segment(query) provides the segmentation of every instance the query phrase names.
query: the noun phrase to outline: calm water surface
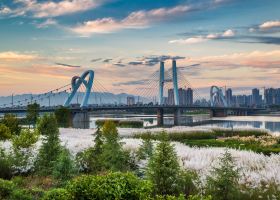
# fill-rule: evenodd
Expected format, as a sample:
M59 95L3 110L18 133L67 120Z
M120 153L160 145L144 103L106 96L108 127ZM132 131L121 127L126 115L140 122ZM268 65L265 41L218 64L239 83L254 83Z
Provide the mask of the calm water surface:
M255 128L264 129L268 130L272 132L280 132L280 116L235 116L220 118L210 118L209 115L191 115L187 116L183 116L180 121L182 125L192 125L196 124L197 126L202 127L208 126L215 128L215 127L230 128ZM101 119L110 119L133 120L144 120L144 127L149 127L156 126L157 122L156 115L149 115L127 114L123 114L119 115L113 114L107 114L105 115L92 115L90 119L90 128L95 128L95 124L96 120ZM166 115L164 119L164 124L168 126L173 126L173 115ZM206 123L202 125L199 125L199 121L200 122Z

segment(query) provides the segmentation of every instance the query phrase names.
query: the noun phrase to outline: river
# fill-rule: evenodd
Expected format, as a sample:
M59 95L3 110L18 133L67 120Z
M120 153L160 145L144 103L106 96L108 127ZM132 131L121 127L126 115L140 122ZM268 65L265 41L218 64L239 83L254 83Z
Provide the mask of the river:
M280 116L234 116L219 118L212 118L208 115L184 115L180 121L181 125L190 126L207 127L211 127L215 128L219 127L226 128L241 128L248 129L252 128L263 129L267 130L271 132L280 132ZM157 122L156 115L150 115L142 114L144 115L136 114L102 114L104 115L98 114L100 115L92 115L90 118L90 128L95 128L95 124L96 120L103 119L110 119L133 120L142 120L144 123L144 127L152 127L156 126ZM173 126L173 115L166 115L164 118L164 124L167 126Z

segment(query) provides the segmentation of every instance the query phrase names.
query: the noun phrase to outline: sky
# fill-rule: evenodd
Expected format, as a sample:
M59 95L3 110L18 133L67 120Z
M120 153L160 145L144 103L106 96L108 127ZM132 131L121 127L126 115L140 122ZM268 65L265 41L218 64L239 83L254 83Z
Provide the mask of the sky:
M171 67L171 59L176 59L178 66L193 88L204 89L213 85L230 87L235 88L232 93L249 92L251 88L279 87L280 68L280 0L148 0L12 0L0 0L0 95L4 95L28 93L41 93L70 83L72 77L79 75L89 69L94 70L96 79L109 91L115 93L132 93L136 89L147 86L147 81L159 68L159 61L165 61L166 70Z

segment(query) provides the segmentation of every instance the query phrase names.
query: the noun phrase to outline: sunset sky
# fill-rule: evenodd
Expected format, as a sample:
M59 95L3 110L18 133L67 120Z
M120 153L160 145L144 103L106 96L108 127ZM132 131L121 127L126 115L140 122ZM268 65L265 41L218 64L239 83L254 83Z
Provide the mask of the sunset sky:
M158 60L164 60L167 68L171 67L170 58L177 58L178 67L184 68L183 73L194 88L205 88L214 85L232 87L239 91L241 89L248 90L253 87L280 87L280 0L274 0L48 0L0 0L0 95L9 95L13 93L38 93L47 91L70 83L71 77L79 74L88 69L93 69L95 73L95 78L110 91L115 93L128 92L138 87L145 85L145 80L159 68Z

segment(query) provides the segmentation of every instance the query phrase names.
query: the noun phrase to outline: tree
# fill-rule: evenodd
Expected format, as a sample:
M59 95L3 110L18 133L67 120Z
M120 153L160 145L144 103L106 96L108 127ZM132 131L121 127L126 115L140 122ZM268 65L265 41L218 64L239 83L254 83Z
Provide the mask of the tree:
M61 106L59 109L55 110L55 114L59 127L63 127L66 128L71 126L71 110L69 108Z
M150 159L148 164L147 175L148 179L153 183L154 187L155 193L161 195L178 195L182 189L182 183L180 175L180 168L175 150L173 145L171 145L167 135L164 131L161 134L161 141L156 147L155 151Z
M15 136L14 135L12 139L13 153L13 158L14 172L15 174L26 173L32 169L31 166L33 165L34 149L35 144L38 140L39 139L39 135L37 131L32 131L29 129L22 129L20 134Z
M50 115L45 115L39 120L38 125L38 130L40 134L44 136L42 140L42 144L39 150L39 155L38 153L37 159L35 163L35 167L38 173L42 175L46 175L51 174L55 163L59 156L61 151L61 148L59 136L59 131L57 123L54 115L52 114Z
M118 133L115 122L110 121L106 121L103 126L102 131L103 136L104 134L105 140L103 146L102 144L102 149L101 160L103 167L105 170L118 171L125 171L129 169L130 165L129 166L129 161L130 157L128 152L124 151L120 142L119 141Z
M11 138L12 137L11 132L9 128L3 124L0 124L0 140L6 140Z
M20 134L21 128L19 124L19 120L16 117L16 115L10 114L5 114L3 119L2 122L5 125L9 128L12 134L16 134L16 135Z
M67 149L64 147L61 151L60 155L59 155L57 160L54 165L53 176L55 178L58 180L62 183L74 177L75 174L77 174L77 169L75 164L68 149Z
M102 170L102 163L101 158L103 141L102 137L102 133L99 127L98 127L95 133L94 146L95 147L91 147L82 152L78 153L76 158L83 171L90 173L96 173Z
M218 167L213 167L212 171L211 176L207 177L207 190L206 190L208 194L212 195L213 199L222 200L227 200L238 199L239 194L238 193L238 182L239 176L238 169L235 168L234 163L232 156L228 150L226 150L224 154L219 159Z
M35 125L39 116L40 106L39 104L35 103L31 104L30 103L27 107L27 114L26 118L29 124Z
M143 144L140 147L137 153L138 154L138 158L141 159L147 159L151 157L153 153L153 146L152 142L150 138L145 139L143 140Z
M152 185L149 181L143 180L131 173L127 173L115 172L114 173L110 172L111 173L95 176L90 175L86 176L81 176L74 179L69 182L66 188L71 195L75 200L88 200L92 199L99 200L111 200L115 199L120 200L149 200L151 195L152 189Z

